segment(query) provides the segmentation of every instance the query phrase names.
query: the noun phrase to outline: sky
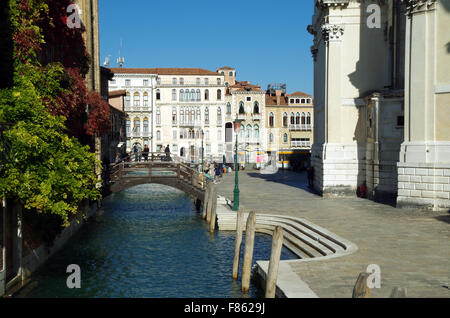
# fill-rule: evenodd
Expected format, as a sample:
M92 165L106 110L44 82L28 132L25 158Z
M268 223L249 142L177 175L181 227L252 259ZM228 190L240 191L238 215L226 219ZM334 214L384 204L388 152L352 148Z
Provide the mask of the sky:
M120 53L125 59L124 67L134 68L159 67L183 67L202 68L215 71L217 67L228 66L236 68L238 81L249 81L266 89L269 83L286 83L288 94L299 90L312 95L313 91L313 61L310 50L314 38L306 30L307 25L311 23L313 11L313 0L280 0L276 1L260 0L229 0L225 1L213 0L99 0L100 18L100 51L102 64L110 55L110 67L117 67L116 60Z

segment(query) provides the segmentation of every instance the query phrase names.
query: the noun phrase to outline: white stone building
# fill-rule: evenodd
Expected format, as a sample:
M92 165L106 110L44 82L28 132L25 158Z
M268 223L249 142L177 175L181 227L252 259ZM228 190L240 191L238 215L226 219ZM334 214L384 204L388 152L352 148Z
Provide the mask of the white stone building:
M127 115L127 151L131 151L135 143L141 150L147 144L151 152L164 152L164 148L169 145L172 153L182 157L187 161L197 163L201 162L202 132L203 138L204 160L221 160L225 152L225 120L224 116L225 106L225 87L224 76L215 72L197 68L111 68L115 75L113 80L110 84L110 90L125 89L127 92L125 104L125 111Z
M307 30L314 35L314 44L311 48L314 59L314 75L315 125L312 158L315 171L315 188L323 194L355 194L362 184L366 183L369 197L377 199L395 198L399 206L419 205L434 208L448 208L450 204L449 196L450 158L450 123L448 112L450 101L450 60L448 31L450 27L450 10L448 1L432 0L403 0L386 1L364 0L314 0L315 10L312 23Z

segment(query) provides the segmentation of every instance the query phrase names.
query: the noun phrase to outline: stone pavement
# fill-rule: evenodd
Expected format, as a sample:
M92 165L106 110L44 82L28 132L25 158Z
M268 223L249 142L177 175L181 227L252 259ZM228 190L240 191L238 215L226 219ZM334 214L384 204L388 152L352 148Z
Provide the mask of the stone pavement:
M307 186L306 174L287 171L281 171L273 175L262 175L257 171L241 171L239 174L240 202L242 210L263 213L287 215L304 218L358 245L358 250L352 254L332 259L291 263L292 270L320 297L332 298L351 297L354 285L360 272L366 271L368 264L379 264L381 271L381 288L370 290L370 297L388 297L394 287L407 287L407 297L450 297L450 212L437 212L415 209L401 209L360 198L323 198L311 192ZM219 194L233 201L234 173L225 175L217 187Z

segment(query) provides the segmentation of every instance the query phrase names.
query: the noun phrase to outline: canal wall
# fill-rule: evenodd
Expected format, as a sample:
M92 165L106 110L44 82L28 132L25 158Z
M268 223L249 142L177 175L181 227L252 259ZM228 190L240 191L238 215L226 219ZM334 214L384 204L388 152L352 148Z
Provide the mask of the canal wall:
M90 204L86 204L83 209L86 215L86 220L81 217L74 218L71 222L69 226L64 228L55 238L51 247L44 243L35 248L25 255L23 255L19 261L20 266L19 273L15 279L8 284L4 295L11 295L21 289L34 272L44 265L49 258L62 249L62 248L73 235L83 226L87 219L88 219L97 213L98 207L97 202ZM1 290L0 291L0 297L4 296Z

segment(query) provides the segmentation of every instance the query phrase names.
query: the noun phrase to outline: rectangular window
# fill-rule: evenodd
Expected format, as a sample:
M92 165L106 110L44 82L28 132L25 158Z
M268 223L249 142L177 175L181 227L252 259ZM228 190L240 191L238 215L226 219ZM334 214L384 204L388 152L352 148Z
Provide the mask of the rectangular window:
M204 79L205 85L209 85L209 79L207 78Z
M222 131L220 130L219 129L217 135L218 141L221 141L222 139Z
M161 85L161 78L157 78L157 85Z
M397 126L400 127L404 127L404 116L397 116Z
M219 78L217 78L217 85L221 85L221 79Z
M130 86L131 85L131 81L128 79L126 79L125 82L125 86Z
M113 78L110 82L111 85L115 85L116 84L116 80L114 79Z
M206 153L210 153L211 151L211 145L210 144L206 144Z
M147 79L144 79L143 82L143 86L148 86L149 82Z
M245 99L249 102L251 102L252 98L249 96Z
M184 78L180 78L180 85L184 85Z
M173 139L176 140L177 140L177 132L175 129L173 132Z
M219 154L223 153L223 144L218 144L218 150Z
M173 144L172 147L172 152L174 153L178 153L178 145L177 144Z

